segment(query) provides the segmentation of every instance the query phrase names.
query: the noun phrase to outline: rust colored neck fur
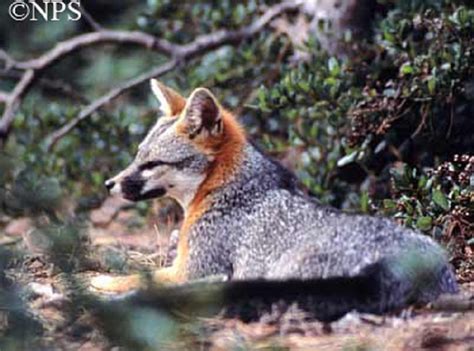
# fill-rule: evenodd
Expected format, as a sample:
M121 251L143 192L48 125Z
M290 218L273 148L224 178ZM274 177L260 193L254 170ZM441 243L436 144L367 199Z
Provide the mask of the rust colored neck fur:
M223 133L218 137L212 137L211 140L205 140L195 141L198 147L205 153L214 157L214 159L207 171L207 175L205 179L198 189L194 198L189 206L186 210L185 218L180 231L177 253L177 256L173 264L178 276L185 280L187 275L187 263L189 256L189 240L188 236L191 226L199 220L209 207L210 203L209 198L212 192L228 183L240 166L243 156L243 150L245 146L246 140L245 134L242 127L229 112L223 110Z
M223 133L218 137L214 137L209 140L203 140L197 144L205 153L214 157L214 159L208 169L206 178L200 186L193 200L190 205L189 210L190 214L199 208L205 207L206 200L209 194L228 183L238 169L242 160L243 151L246 141L245 133L242 127L232 114L226 111L222 111Z

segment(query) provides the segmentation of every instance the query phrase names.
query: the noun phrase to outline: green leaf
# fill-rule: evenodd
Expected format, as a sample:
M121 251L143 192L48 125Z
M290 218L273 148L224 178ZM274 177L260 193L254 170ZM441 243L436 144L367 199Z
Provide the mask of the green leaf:
M427 230L431 229L432 225L432 218L428 216L422 216L424 217L419 217L416 222L416 227L421 230Z
M428 90L431 95L434 95L436 88L436 80L433 76L428 79L427 84Z
M355 151L343 157L337 161L337 165L338 167L342 167L355 161L358 155L358 151Z
M410 200L405 200L407 201L403 201L403 205L407 214L412 215L414 213L414 209L413 205L408 201Z
M337 59L333 57L331 57L328 61L328 66L331 76L333 76L334 77L339 75L341 70L340 67L339 63Z
M400 69L400 73L403 75L408 75L413 74L414 70L410 63L404 63L401 67Z
M310 91L310 85L308 81L302 81L298 82L298 85L301 90L306 93Z
M396 208L396 202L390 199L384 199L383 201L383 205L385 209L392 210Z
M338 81L338 80L332 77L329 77L324 80L324 82L325 84L331 86L331 87L336 85Z
M382 34L384 35L384 39L389 42L392 43L394 43L396 41L395 36L391 33L387 31L386 31Z
M433 202L440 207L445 210L449 210L450 206L448 200L441 190L438 188L437 188L433 190L432 197Z
M418 189L424 189L428 181L428 178L425 176L423 175L419 178L418 183Z
M367 192L363 192L360 198L360 204L362 212L367 213L369 212L369 203L370 205L369 199L370 201L369 196Z

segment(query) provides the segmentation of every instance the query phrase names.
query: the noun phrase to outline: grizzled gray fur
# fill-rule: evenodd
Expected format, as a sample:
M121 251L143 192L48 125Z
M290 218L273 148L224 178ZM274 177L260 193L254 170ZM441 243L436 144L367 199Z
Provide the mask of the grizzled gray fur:
M238 165L221 184L205 193L206 208L179 239L187 241L185 276L188 281L222 274L232 281L225 285L226 296L233 301L258 301L264 304L279 298L289 301L296 301L322 318L335 318L352 309L379 313L403 307L410 303L431 301L442 293L453 293L457 291L455 277L442 249L430 238L384 218L349 214L319 204L300 189L296 177L244 138L240 147ZM165 196L175 197L183 207L186 215L209 172L216 161L216 150L202 150L218 138L221 144L225 144L226 128L239 128L231 115L222 109L213 95L206 89L197 89L187 100L155 81L152 86L167 116L159 120L142 143L134 162L106 184L109 189L133 201Z
M374 263L383 262L394 277L403 280L398 282L387 282L387 288L402 299L408 298L420 301L429 301L442 293L455 292L457 288L454 275L449 267L442 249L431 239L414 231L404 228L385 218L345 214L337 210L320 205L301 191L294 176L281 166L263 155L249 143L246 147L243 165L230 184L215 193L213 202L209 209L190 231L190 278L194 279L217 274L225 274L231 279L276 279L280 280L296 278L304 279L355 276ZM407 296L414 292L417 296Z

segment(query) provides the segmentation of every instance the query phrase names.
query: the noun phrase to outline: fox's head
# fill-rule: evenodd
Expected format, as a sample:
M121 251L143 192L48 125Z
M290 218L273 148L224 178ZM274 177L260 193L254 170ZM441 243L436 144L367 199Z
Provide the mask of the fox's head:
M105 182L106 187L113 193L120 194L128 200L136 201L165 196L176 198L185 209L199 192L205 192L223 183L226 177L230 177L239 160L245 137L241 127L231 114L224 110L210 91L204 88L198 88L186 99L170 88L165 86L156 80L151 80L151 86L154 94L160 102L163 115L152 128L139 146L135 159L127 168L114 177Z

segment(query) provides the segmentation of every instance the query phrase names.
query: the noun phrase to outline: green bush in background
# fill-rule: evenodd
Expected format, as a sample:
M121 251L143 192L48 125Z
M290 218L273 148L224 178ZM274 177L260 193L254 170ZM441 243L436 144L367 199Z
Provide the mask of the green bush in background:
M304 45L295 45L293 41L269 28L238 46L226 46L182 66L161 79L186 95L199 85L211 88L225 105L238 113L253 139L295 171L311 193L322 202L350 211L383 214L434 237L448 246L461 280L470 280L473 269L469 254L474 244L474 60L474 10L465 1L380 1L376 2L381 10L374 21L372 36L361 43L346 43L354 49L347 57L333 57L321 49L317 39L311 36ZM0 156L0 219L5 225L13 216L48 217L35 232L55 242L52 247L61 254L51 260L63 271L76 272L84 259L83 225L88 210L98 206L107 195L102 185L104 180L130 163L138 144L157 117L157 104L146 85L126 94L109 107L97 113L61 140L53 151L46 151L44 137L76 116L84 105L116 85L164 61L164 57L135 48L107 46L84 50L62 61L47 71L44 78L66 82L72 89L59 93L39 81L23 103L16 117L11 138ZM239 28L257 18L257 9L268 1L246 1L237 5L230 1L207 1L185 2L150 0L144 3L125 1L118 4L101 0L86 5L89 11L105 27L143 30L179 43L187 43L197 35L219 29ZM89 30L86 24L66 22L11 25L1 12L0 17L0 44L17 59L34 57L58 41ZM22 302L14 300L16 308L9 312L13 323L8 336L19 337L16 321L34 323L23 312ZM131 336L131 345L147 345L155 340L144 330ZM22 258L9 259L1 252L0 268L19 267ZM75 203L76 213L71 218L60 211L65 201ZM14 288L1 288L0 301L13 301ZM162 318L146 311L144 315L126 308L122 313L131 313L144 320ZM0 89L11 90L13 78L0 80ZM140 204L144 212L147 204Z
M403 163L419 169L415 179L457 155L469 154L474 148L474 80L473 9L455 1L403 2L379 1L380 14L374 21L373 35L362 43L356 43L354 52L346 58L331 57L320 48L315 38L310 37L306 45L296 47L288 38L269 29L235 47L225 46L170 73L162 80L186 94L199 85L210 87L227 106L237 111L255 139L271 153L294 160L290 164L310 191L324 203L349 210L369 212L379 209L384 211L383 199L398 201L399 192L391 187L392 169ZM79 201L81 207L96 207L106 195L102 185L106 178L129 163L137 145L157 117L156 104L146 85L131 92L111 108L96 114L60 141L53 152L45 151L45 136L76 116L82 105L121 81L163 61L163 57L148 52L140 53L135 49L108 46L102 50L88 49L64 60L48 71L48 79L65 79L75 94L68 96L55 94L40 84L28 97L16 117L13 135L5 150L4 159L13 164L4 180L22 179L23 174L53 177L60 192ZM256 19L256 9L263 5L263 1L247 1L236 5L228 1L218 3L202 1L180 4L170 1L149 1L143 6L128 1L122 8L100 1L88 9L107 27L143 30L179 43L189 42L197 35L224 28L238 28ZM89 29L84 25L61 21L51 27L51 23L40 23L30 30L50 29L49 35L38 41L34 31L25 38L26 46L13 39L19 35L20 27L4 28L3 40L16 57L30 57L51 46L58 40ZM472 192L472 169L468 169L464 192ZM419 229L427 230L427 219L418 224ZM405 219L404 224L417 226L418 221ZM295 60L295 52L305 52L304 58ZM1 87L8 87L12 82L4 79ZM455 206L442 208L448 214ZM446 189L441 187L444 196L449 197Z
M382 212L394 216L405 224L436 235L440 239L439 231L434 229L445 228L459 210L463 219L458 223L465 238L472 238L473 194L473 159L468 152L474 149L474 80L474 41L472 35L474 28L474 11L465 7L456 7L450 4L440 11L438 6L415 12L394 9L384 18L377 22L373 40L363 46L363 51L346 60L329 57L312 46L305 48L310 55L308 60L295 66L290 63L283 67L281 77L276 83L260 88L257 104L262 125L259 131L268 149L285 154L292 148L299 155L296 169L301 179L317 197L326 203L349 210ZM394 203L400 203L408 196L418 203L416 211L406 206L393 212ZM440 166L461 170L461 179L432 171ZM402 185L407 178L417 186ZM447 167L444 162L452 161Z

